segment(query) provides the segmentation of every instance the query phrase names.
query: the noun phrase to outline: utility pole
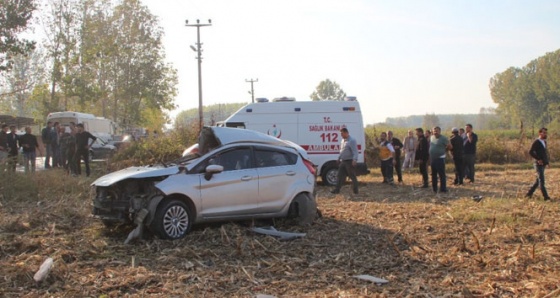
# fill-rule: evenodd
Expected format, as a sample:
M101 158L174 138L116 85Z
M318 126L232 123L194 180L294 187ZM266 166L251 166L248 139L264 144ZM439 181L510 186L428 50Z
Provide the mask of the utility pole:
M196 48L191 45L191 49L197 52L198 68L198 82L199 104L199 132L201 131L204 124L203 119L203 113L202 92L202 83L201 68L202 56L201 58L202 50L201 48L202 44L200 41L200 27L211 26L211 19L208 20L208 24L201 24L199 19L196 20L196 24L189 24L188 18L185 22L185 26L190 27L197 27L197 39Z
M247 80L247 79L244 81L252 83L251 84L251 91L248 92L251 94L252 99L252 103L254 103L254 93L253 84L254 82L258 82L258 78L253 80L254 79Z

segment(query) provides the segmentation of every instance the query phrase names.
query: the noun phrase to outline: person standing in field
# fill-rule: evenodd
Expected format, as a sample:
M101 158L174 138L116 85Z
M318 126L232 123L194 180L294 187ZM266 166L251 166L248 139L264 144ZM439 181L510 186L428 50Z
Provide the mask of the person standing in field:
M452 136L450 137L450 141L452 148L452 155L455 167L455 174L454 185L463 185L463 138L459 134L459 130L456 128L452 128Z
M402 142L397 138L395 137L394 136L393 132L389 130L388 132L387 130L387 139L391 144L392 145L395 152L394 153L394 159L393 166L394 164L394 169L397 173L398 183L402 183L403 182L402 178L401 163L401 149L403 146Z
M75 137L72 133L72 129L68 126L64 128L64 132L60 138L60 147L62 164L66 172L74 177L76 174L76 162L74 157L76 153L76 144Z
M475 170L476 152L478 137L472 130L473 128L471 124L466 124L465 129L466 137L463 144L464 145L463 149L464 155L463 153L463 158L465 177L470 180L470 184L475 182Z
M380 141L379 139L380 148L379 157L381 161L381 171L383 178L383 183L386 183L390 185L394 185L393 173L393 169L395 162L394 158L395 154L395 150L390 142L387 138L387 133L383 132L380 135Z
M549 167L549 157L547 143L546 141L547 137L547 128L543 127L539 129L539 137L533 142L531 147L529 153L534 160L534 168L536 172L537 177L534 183L527 193L526 197L530 198L539 186L545 201L547 201L551 199L548 194L545 184L545 167Z
M429 152L431 163L432 188L434 192L438 192L438 176L439 178L440 184L439 193L447 193L446 180L445 165L446 151L451 149L448 138L442 135L441 134L441 127L434 127L432 131L433 134L431 138Z
M62 167L61 157L60 152L60 123L58 122L54 122L51 135L51 139L52 157L53 155L52 162L52 167L54 168L58 167Z
M428 177L427 166L429 158L429 141L425 136L424 132L422 128L416 128L416 134L418 139L418 143L416 149L415 158L418 162L419 170L422 177L422 188L428 188L429 186L428 181Z
M14 125L10 125L10 132L7 136L8 148L9 148L8 155L8 170L14 172L16 171L16 167L18 160L18 144L19 136L17 135L16 126Z
M7 124L2 124L0 132L0 164L2 164L6 162L7 161L9 148L8 143L8 136L7 132L9 128Z
M418 141L416 137L414 137L413 131L409 130L406 137L405 138L403 144L403 149L405 154L405 158L402 167L403 170L407 169L411 170L414 166L415 158L415 154Z
M75 155L76 163L76 174L81 176L81 159L83 159L85 166L86 176L89 177L91 172L89 162L89 150L94 142L98 139L89 132L84 130L84 125L80 122L77 126L77 132L75 137L76 139L76 157ZM88 140L92 140L91 142Z
M334 194L339 193L343 183L345 182L347 176L351 178L353 189L353 193L358 195L358 182L356 176L355 168L357 164L358 156L358 152L357 143L355 139L349 135L349 132L347 128L341 128L340 133L342 138L341 142L340 151L337 161L339 165L338 174L336 187L330 192Z
M43 145L45 148L45 157L44 168L47 169L51 167L51 161L53 158L53 154L51 145L52 137L53 124L51 121L47 121L47 126L42 129L41 134L42 141Z
M36 136L32 134L32 130L30 126L26 126L25 129L25 134L19 138L19 143L21 148L23 148L24 165L25 173L30 173L28 171L35 172L36 166L36 151L40 149L38 141ZM46 148L49 145L45 145Z

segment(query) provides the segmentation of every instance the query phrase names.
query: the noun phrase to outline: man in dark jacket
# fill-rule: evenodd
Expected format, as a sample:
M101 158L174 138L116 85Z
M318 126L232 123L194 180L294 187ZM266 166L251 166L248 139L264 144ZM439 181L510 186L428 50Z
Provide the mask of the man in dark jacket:
M36 151L40 148L36 136L32 134L32 129L28 125L25 129L25 134L19 138L19 143L23 151L24 163L25 173L28 173L31 169L31 172L35 172L36 166Z
M428 176L427 167L429 156L429 149L428 145L429 145L428 141L425 136L422 128L416 128L416 134L418 138L418 146L415 153L415 160L417 160L419 165L419 170L422 176L422 181L423 183L422 188L429 188L428 180Z
M466 133L465 134L466 136L463 142L463 160L464 164L463 167L465 176L471 183L475 183L475 172L476 150L477 146L478 138L477 134L473 132L473 128L471 124L466 124L465 129Z
M452 135L450 138L450 142L452 146L452 154L455 167L455 174L454 185L463 185L463 138L459 134L459 128L452 128Z
M18 140L19 138L16 131L16 126L14 125L10 125L10 132L7 136L7 141L9 150L8 155L8 161L9 165L8 169L14 172L15 172L18 159Z
M537 173L537 177L535 182L526 195L526 197L530 198L539 186L545 201L550 200L550 198L547 192L545 185L545 177L544 173L545 169L549 164L549 158L546 139L547 139L547 128L543 128L539 129L539 136L533 143L529 152L529 154L533 157L534 161L534 167Z
M45 148L45 160L44 165L45 169L47 169L51 167L51 159L53 159L53 155L51 143L52 142L52 138L53 124L51 121L47 121L47 126L42 129L41 133L41 137L43 145Z
M387 133L387 140L392 143L391 144L393 147L395 151L394 168L397 174L399 184L403 182L402 176L401 159L401 150L403 146L402 142L398 139L399 138L394 137L393 132L389 130Z
M98 139L89 132L84 130L84 125L80 122L77 126L77 132L75 137L76 147L76 153L75 157L76 161L76 174L81 176L81 159L83 159L85 164L86 176L90 177L89 154L89 150L94 142Z
M8 156L9 147L8 146L8 135L7 133L8 129L8 125L6 124L2 124L0 132L0 164L5 163Z

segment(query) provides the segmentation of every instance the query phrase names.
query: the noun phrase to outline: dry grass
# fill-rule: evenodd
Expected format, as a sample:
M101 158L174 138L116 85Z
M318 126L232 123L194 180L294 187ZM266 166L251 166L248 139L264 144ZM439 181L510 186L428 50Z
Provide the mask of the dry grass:
M289 297L560 297L560 256L559 201L545 202L538 196L530 200L522 197L533 178L533 171L507 168L494 171L489 167L487 171L477 173L477 183L451 188L446 195L436 195L428 190L415 188L420 182L418 174L404 174L405 184L394 188L380 183L379 173L361 178L360 196L351 196L349 185L338 195L331 195L327 187L318 187L318 203L323 216L310 227L293 227L282 221L275 221L277 229L306 232L306 238L283 242L271 237L251 233L247 227L252 223L231 223L197 226L187 238L179 241L162 241L149 236L130 245L122 244L130 228L124 226L109 230L90 216L89 180L85 178L69 178L56 171L41 172L30 178L20 175L3 178L0 214L0 297L138 297L148 296L171 297L253 297L259 294ZM46 280L38 285L33 280L33 275L47 256L55 259L55 266ZM559 182L560 170L550 169L547 174L550 195L560 198ZM362 273L389 280L388 284L380 285L354 278ZM485 198L478 204L470 198L479 194Z

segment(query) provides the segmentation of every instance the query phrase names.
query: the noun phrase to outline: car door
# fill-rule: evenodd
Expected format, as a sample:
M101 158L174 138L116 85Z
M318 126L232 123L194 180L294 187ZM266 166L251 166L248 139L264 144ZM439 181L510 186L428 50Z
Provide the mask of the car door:
M258 207L258 177L257 172L253 165L251 148L248 146L225 149L217 153L212 155L204 161L204 168L208 165L219 165L224 167L223 172L213 174L208 181L204 174L200 175L200 187L202 208L201 209L201 215L205 218L222 218L233 217L231 218L246 216L256 212Z
M293 190L298 174L296 166L298 156L294 153L289 152L278 148L268 147L256 147L254 150L256 164L259 177L259 210L263 213L272 213L280 211L285 205L289 203L293 196Z

